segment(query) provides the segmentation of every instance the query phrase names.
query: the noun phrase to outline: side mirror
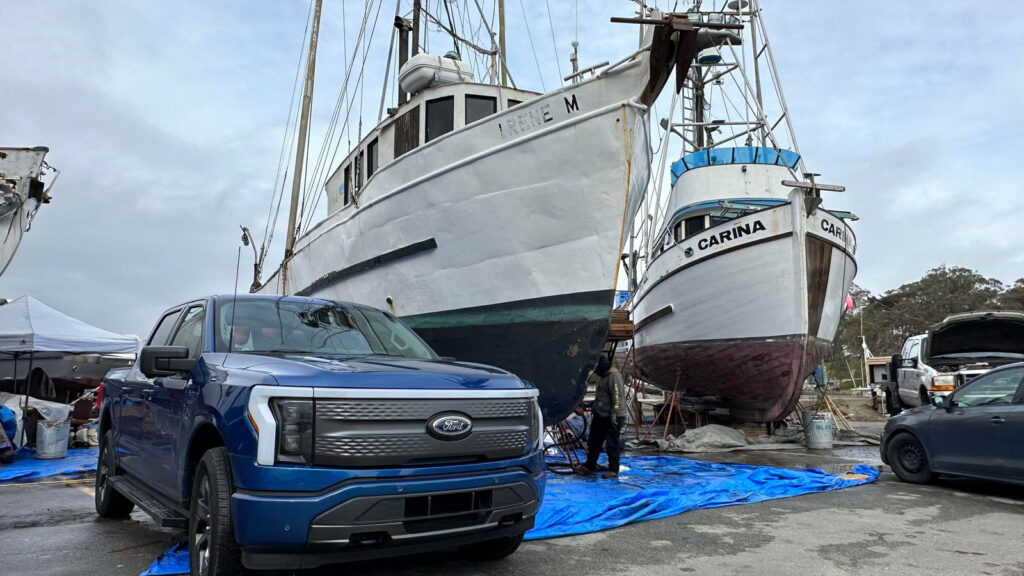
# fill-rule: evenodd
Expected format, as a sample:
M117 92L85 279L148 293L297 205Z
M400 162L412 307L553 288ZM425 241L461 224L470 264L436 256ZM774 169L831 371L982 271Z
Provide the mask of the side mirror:
M898 353L892 356L890 362L888 366L889 372L889 379L892 383L897 381L898 372L897 371L901 365L901 357Z
M952 410L952 403L950 394L943 396L931 396L931 403L933 406L945 409L947 412Z
M901 360L901 368L918 368L918 358L906 358Z
M190 372L196 361L189 358L189 348L183 347L148 346L142 349L139 356L140 371L148 378L171 376Z

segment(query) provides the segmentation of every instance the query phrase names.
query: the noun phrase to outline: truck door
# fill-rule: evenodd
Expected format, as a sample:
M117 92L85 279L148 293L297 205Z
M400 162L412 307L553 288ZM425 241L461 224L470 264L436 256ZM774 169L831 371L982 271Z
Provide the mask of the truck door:
M145 406L147 420L154 423L154 433L148 440L150 453L153 459L152 466L160 468L160 474L153 486L168 496L174 497L179 494L180 460L180 452L187 443L184 438L183 416L190 387L194 386L191 374L156 378L151 381L150 396ZM181 320L168 345L188 347L192 360L198 360L201 350L204 308L201 304L186 308Z
M898 372L898 388L901 399L904 404L912 406L920 405L918 391L920 384L920 353L921 337L913 337L908 339L902 352L902 365Z
M155 423L147 419L146 408L147 399L151 394L151 381L142 374L137 361L126 376L119 400L121 408L119 417L114 428L114 441L120 464L127 472L148 482L155 472L149 462L148 445L154 434ZM167 313L161 318L146 345L162 346L166 344L183 310L179 308Z
M952 395L953 408L950 412L943 409L935 410L930 421L930 427L934 441L931 445L933 451L932 458L935 468L954 473L974 474L997 477L1007 477L1011 471L1011 454L1020 454L1020 437L1014 438L1012 434L1019 406L1013 401L1024 374L1024 367L987 374L958 390Z

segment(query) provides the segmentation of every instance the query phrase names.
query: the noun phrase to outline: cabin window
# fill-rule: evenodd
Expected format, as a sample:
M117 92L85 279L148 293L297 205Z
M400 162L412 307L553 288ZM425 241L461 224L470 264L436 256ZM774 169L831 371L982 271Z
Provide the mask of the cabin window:
M682 242L683 238L682 230L683 222L678 222L674 227L673 232L676 243Z
M507 99L507 108L511 108L516 105L520 104L523 101L511 99Z
M363 158L362 153L357 153L357 154L354 160L354 190L359 191L362 185L362 163Z
M367 179L377 171L378 165L378 140L374 139L367 147L366 155L367 159L366 164Z
M711 218L711 226L715 226L722 223L726 222L732 219L728 217L722 216L716 216L712 215Z
M705 215L688 218L685 221L686 233L686 237L689 237L700 232L706 228L705 223Z
M419 144L419 116L418 105L396 119L394 126L394 153L393 157L396 159L408 152L416 148Z
M343 200L343 205L349 204L351 197L351 189L350 185L351 179L351 166L347 166L344 168L344 172L342 188Z
M454 96L450 96L442 98L426 101L425 142L428 142L454 130Z
M472 95L466 95L465 102L465 124L469 124L476 121L491 115L496 112L497 103L496 98L492 97Z

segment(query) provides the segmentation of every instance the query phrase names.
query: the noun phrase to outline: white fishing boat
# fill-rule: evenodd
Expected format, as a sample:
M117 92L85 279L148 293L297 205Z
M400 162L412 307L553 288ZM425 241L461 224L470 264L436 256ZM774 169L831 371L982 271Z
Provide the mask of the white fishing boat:
M29 230L36 214L41 205L49 202L48 187L43 180L48 172L54 172L54 181L57 173L45 163L46 147L22 148L8 148L0 147L0 276L6 270L19 246L25 232Z
M625 222L648 184L651 160L647 111L678 62L684 74L698 46L697 28L684 18L656 13L632 21L647 26L640 49L617 62L575 72L564 87L542 94L511 87L491 73L492 83L474 82L472 70L455 56L417 55L419 11L411 23L399 18L400 103L352 149L326 182L327 216L290 239L284 263L265 284L255 283L257 292L306 295L370 304L392 312L411 326L441 355L502 367L535 384L541 390L541 404L547 420L561 419L576 406L584 394L588 372L596 362L608 330ZM503 72L504 52L494 49L488 54ZM406 35L412 38L413 54L406 60Z
M730 2L724 11L690 13L694 20L722 19L743 24L745 32L700 55L684 87L682 122L662 124L682 137L684 155L672 165L671 188L659 225L652 236L645 270L632 301L636 363L644 379L693 403L728 408L732 417L750 421L777 421L790 413L798 402L803 382L823 358L834 337L856 269L856 239L846 220L856 218L849 213L828 211L822 204L821 191L842 191L842 187L817 184L813 175L804 173L756 0ZM759 78L770 76L778 99L766 109ZM776 130L784 121L788 135ZM743 137L747 145L734 146Z

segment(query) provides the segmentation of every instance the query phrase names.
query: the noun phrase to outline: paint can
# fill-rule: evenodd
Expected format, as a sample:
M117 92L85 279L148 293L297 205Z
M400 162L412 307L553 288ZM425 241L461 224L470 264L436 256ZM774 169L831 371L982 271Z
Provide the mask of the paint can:
M812 449L832 449L832 434L833 428L831 419L828 414L822 413L815 413L809 424L805 429L805 439L807 448Z
M66 457L68 443L70 431L70 420L66 419L61 421L39 421L36 436L36 459L58 459Z

